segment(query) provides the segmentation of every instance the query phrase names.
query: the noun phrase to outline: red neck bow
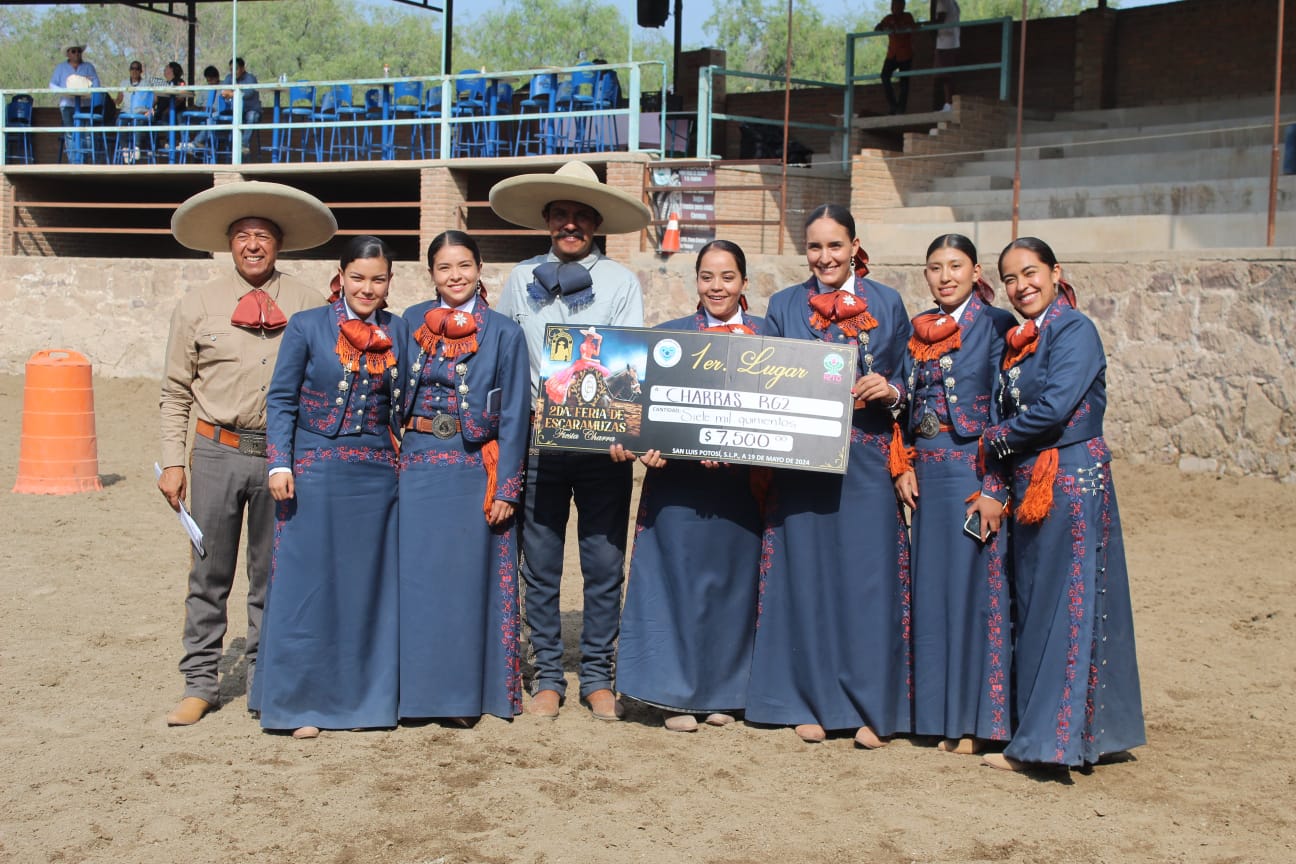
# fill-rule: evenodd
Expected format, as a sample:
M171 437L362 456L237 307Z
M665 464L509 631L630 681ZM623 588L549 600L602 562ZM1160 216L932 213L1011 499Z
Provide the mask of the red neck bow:
M287 318L270 295L261 288L254 288L240 298L231 317L231 323L237 326L257 329L272 330L282 329L287 323Z
M443 355L448 359L476 352L478 348L476 334L478 330L476 318L472 313L442 306L428 310L425 314L423 324L415 331L415 339L429 356L436 354L438 346L444 346Z
M835 323L842 332L849 337L856 337L861 331L873 329L879 324L868 311L866 299L846 291L837 290L821 294L812 295L809 302L813 310L809 323L818 330L826 330L830 324Z
M755 331L751 328L744 324L737 323L735 324L725 324L706 327L701 332L730 333L748 335L755 335Z
M909 342L909 351L916 361L934 360L961 346L961 336L959 326L953 316L942 311L924 313L913 320L914 333Z
M384 328L356 319L350 319L341 323L339 337L336 349L343 366L350 372L359 371L362 356L366 370L371 374L380 374L397 363L391 349L392 341Z
M1003 359L1002 368L1006 370L1016 365L1024 358L1034 353L1038 345L1039 329L1033 320L1028 320L1021 325L1009 331L1006 338L1008 349Z

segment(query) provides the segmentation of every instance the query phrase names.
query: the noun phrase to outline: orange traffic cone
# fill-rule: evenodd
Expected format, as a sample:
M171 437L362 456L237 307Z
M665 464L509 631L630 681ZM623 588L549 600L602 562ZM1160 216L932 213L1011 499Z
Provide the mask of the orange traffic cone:
M676 212L671 212L668 221L661 243L660 251L668 253L680 252L680 234L679 217Z
M91 365L85 357L75 352L62 350L43 350L32 356L26 366L23 416L17 481L12 491L16 493L67 494L102 489L98 469Z

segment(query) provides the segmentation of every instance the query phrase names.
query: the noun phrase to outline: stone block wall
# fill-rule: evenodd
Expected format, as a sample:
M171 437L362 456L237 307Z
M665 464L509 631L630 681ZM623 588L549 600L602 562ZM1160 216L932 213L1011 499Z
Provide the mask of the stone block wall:
M1096 322L1108 354L1109 406L1105 431L1116 454L1129 461L1174 464L1186 471L1263 476L1296 483L1296 338L1289 323L1296 319L1296 249L1223 251L1193 257L1156 255L1063 262L1067 278L1077 287L1081 309ZM230 265L226 255L215 260L185 261L0 257L0 320L21 324L7 327L0 355L0 374L22 374L27 359L39 349L72 349L88 356L98 376L159 378L170 313L186 286ZM662 259L647 252L625 258L644 284L646 316L650 324L677 317L696 306L692 254ZM804 259L793 255L751 255L749 263L751 311L760 315L772 293L807 277ZM899 289L911 313L922 311L930 302L919 259L874 260L872 276ZM425 269L414 263L398 263L392 288L394 311L432 295ZM334 266L324 261L292 261L283 268L325 288ZM509 271L509 265L487 265L483 279L494 297ZM983 259L993 281L994 258ZM997 304L1008 306L1001 290Z
M1296 249L1220 251L1189 259L1150 254L1131 260L1089 260L1064 262L1065 277L1076 286L1080 307L1097 325L1108 354L1106 436L1117 456L1138 463L1176 464L1183 471L1262 476L1296 483L1296 336L1287 324L1296 319ZM676 255L668 261L638 266L650 324L677 317L696 305L691 255ZM771 294L808 276L803 258L757 255L748 257L751 312L761 315ZM920 260L873 260L871 276L899 290L911 315L924 311L931 303ZM994 254L982 259L989 281L997 286ZM1001 288L996 305L1010 307Z

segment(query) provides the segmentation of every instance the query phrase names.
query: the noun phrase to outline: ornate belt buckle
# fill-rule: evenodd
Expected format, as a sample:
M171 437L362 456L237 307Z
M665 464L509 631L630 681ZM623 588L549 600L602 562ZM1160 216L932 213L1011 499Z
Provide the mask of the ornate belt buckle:
M238 450L241 454L257 457L266 457L266 436L264 433L248 432L239 432L239 439Z
M457 423L454 417L448 414L438 414L432 420L431 430L433 435L441 439L448 439L454 436L457 430Z
M940 428L939 418L935 414L929 413L925 413L920 422L918 432L921 436L927 439L933 439L939 434Z

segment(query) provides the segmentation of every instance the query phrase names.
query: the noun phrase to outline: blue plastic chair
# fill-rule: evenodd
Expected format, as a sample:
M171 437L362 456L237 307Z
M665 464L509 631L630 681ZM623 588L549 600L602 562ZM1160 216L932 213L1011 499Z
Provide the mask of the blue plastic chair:
M155 97L153 91L142 90L131 92L124 111L117 116L117 130L114 142L112 160L114 164L135 164L142 160L156 164L155 139L152 128ZM140 127L145 127L145 131L141 132ZM140 147L142 140L146 146Z
M423 104L418 116L422 119L430 121L442 119L442 92L440 87L430 86L425 89ZM437 128L434 124L428 123L426 133L426 138L423 138L423 124L419 126L421 140L425 143L421 154L423 158L427 158L429 154L435 159L439 143L439 136Z
M365 108L353 105L352 90L350 84L335 84L321 98L320 107L315 119L321 122L333 123L359 120L365 113ZM327 154L330 161L343 161L358 158L360 149L359 127L341 127L333 126L328 129L329 135ZM323 129L317 139L317 159L322 161L325 154L323 143Z
M570 86L565 87L560 83L555 106L558 111L581 112L590 111L594 109L596 74L593 70L578 69L572 73L565 83ZM570 136L565 143L565 152L591 152L596 144L591 133L591 117L572 117L570 124ZM579 65L586 66L591 64L586 63Z
M372 159L377 150L381 159L385 128L375 125L365 125L362 130L361 147L367 159ZM383 91L378 88L372 88L365 91L363 112L365 120L375 123L385 118L385 112L383 100Z
M232 162L232 150L234 138L234 131L227 129L218 131L210 129L207 131L208 151L208 163L214 163L224 161ZM208 126L227 126L233 123L233 99L218 92L213 95L210 112L207 119Z
M215 107L215 92L206 92L207 104L201 107L196 107L180 112L177 122L184 127L180 134L180 140L177 146L178 152L174 158L181 163L186 163L192 158L205 162L213 162L210 134L205 128L213 122L212 117Z
M33 97L27 94L15 94L6 107L6 129L19 131L6 131L6 145L7 161L11 163L18 162L30 164L34 161L31 140L29 131L20 131L31 129Z
M513 114L513 88L511 84L500 82L495 85L492 99L491 118L486 125L487 130L486 151L488 155L494 156L509 155L513 148L513 136L510 132Z
M618 107L620 99L620 87L615 70L605 70L597 79L592 107L595 111L610 112ZM620 149L618 116L610 113L604 113L595 119L595 147L600 152Z
M513 149L514 155L539 155L543 153L552 153L554 149L554 121L550 119L526 121L525 117L528 113L541 114L554 112L555 105L556 74L546 73L533 76L529 84L527 97L518 103L518 123L517 135Z
M290 86L288 96L287 105L280 108L280 122L285 124L280 136L280 145L279 162L289 162L295 152L299 157L299 161L306 161L306 154L314 148L319 136L309 127L298 130L296 146L293 142L294 126L311 122L315 114L316 88L310 85L302 84Z
M422 81L397 81L393 86L391 111L394 119L418 119L422 110L424 85ZM405 149L413 159L416 152L421 156L424 150L421 124L408 127L408 131L399 127L391 127L387 134L388 145L384 150L394 156L401 148L396 142L404 138L408 143Z
M452 116L459 118L481 118L487 115L487 79L477 70L470 69L461 71L455 81L456 99L452 106ZM452 157L479 156L485 153L486 136L481 123L474 120L466 124L456 124Z
M106 96L103 92L94 92L88 98L88 106L85 101L87 97L78 97L76 108L72 116L73 125L77 130L73 136L73 143L65 150L64 140L60 140L59 162L66 156L72 161L87 162L92 163L98 161L101 153L106 162L108 155L107 135L104 120Z

